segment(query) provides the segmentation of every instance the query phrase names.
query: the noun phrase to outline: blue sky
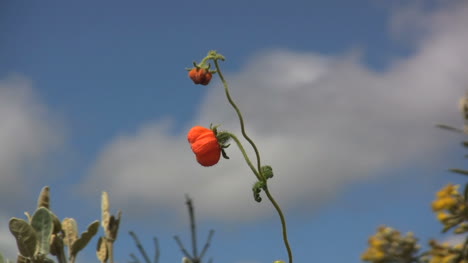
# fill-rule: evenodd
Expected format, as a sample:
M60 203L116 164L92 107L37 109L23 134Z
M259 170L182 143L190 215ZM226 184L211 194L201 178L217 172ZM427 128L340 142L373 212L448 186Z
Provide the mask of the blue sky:
M184 70L214 48L227 57L222 67L231 86L233 96L245 114L248 132L258 143L264 161L272 165L276 173L270 187L286 212L295 262L360 262L359 256L366 247L367 238L383 223L404 231L414 231L424 245L428 238L449 239L450 235L439 235L440 226L429 208L435 192L449 181L462 183L464 179L445 171L450 167L463 167L461 136L436 129L433 125L441 122L461 127L462 121L456 105L467 88L468 6L465 1L353 1L256 1L168 1L164 2L92 1L67 2L14 0L0 2L0 197L3 201L0 206L0 250L13 259L15 252L14 241L7 228L8 218L34 210L38 193L44 185L52 186L52 208L60 218L75 217L81 229L100 217L100 192L109 191L112 210L122 209L123 219L116 247L116 262L128 262L130 253L138 253L127 231L134 230L151 252L151 237L158 236L161 246L161 262L180 262L181 254L172 237L176 233L188 244L188 220L184 199L185 192L194 198L200 243L204 241L209 229L216 230L208 255L216 262L261 263L287 258L281 239L279 220L269 202L255 203L250 196L254 178L234 147L227 149L231 159L205 169L196 163L185 137L191 126L217 123L234 132L240 131L233 111L224 100L222 86L216 76L208 87L194 86ZM78 262L93 262L96 239L78 257Z

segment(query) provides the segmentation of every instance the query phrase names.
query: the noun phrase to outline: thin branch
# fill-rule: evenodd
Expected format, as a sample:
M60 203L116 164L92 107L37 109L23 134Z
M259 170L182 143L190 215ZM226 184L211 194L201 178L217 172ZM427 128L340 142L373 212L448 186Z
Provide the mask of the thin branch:
M192 256L190 256L188 252L184 247L181 241L180 242L180 238L176 235L175 234L174 238L179 246L183 254L188 258L192 260Z
M134 232L130 231L129 232L129 233L133 238L135 242L137 247L142 255L146 263L151 263L150 259L149 258L139 240L137 236Z
M200 259L202 259L207 250L210 245L211 240L213 235L215 231L214 230L210 230L207 240L203 249L200 255Z
M129 263L140 263L139 259L132 253L131 252L130 257L131 257L133 261Z
M154 263L159 263L160 254L159 243L157 238L155 236L153 239L155 247L155 254Z
M185 195L186 199L186 203L188 207L190 219L190 224L192 241L193 257L194 258L198 258L197 246L196 233L195 217L194 212L192 201L188 195Z

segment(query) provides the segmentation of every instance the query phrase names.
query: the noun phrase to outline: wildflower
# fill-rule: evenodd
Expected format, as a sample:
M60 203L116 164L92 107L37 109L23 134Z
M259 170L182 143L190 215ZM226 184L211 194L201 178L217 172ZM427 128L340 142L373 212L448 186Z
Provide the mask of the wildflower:
M208 85L212 78L212 73L208 70L203 68L195 67L190 70L188 76L189 74L189 76L195 84Z
M434 240L430 240L429 244L431 248L423 257L423 262L434 263L456 263L454 262L466 263L466 259L460 258L463 254L463 248L464 244L459 244L451 247L448 243L439 243Z
M437 214L437 219L442 222L446 221L449 217L450 219L450 215L444 212L440 212L438 213Z
M436 200L433 201L432 206L433 211L437 212L440 211L445 210L449 210L455 207L459 204L459 198L461 198L460 194L458 192L458 185L449 184L436 193Z
M369 239L369 245L372 247L378 248L382 248L387 242L386 241L381 239L374 236L371 236Z
M436 196L439 198L449 197L449 196L458 194L458 191L459 185L448 184L448 185L443 188L437 192Z
M222 150L215 133L213 130L204 127L198 126L194 126L189 132L187 138L191 146L193 152L195 153L197 161L204 166L210 166L215 165L219 161L221 154Z
M391 228L382 226L378 228L377 233L369 238L368 242L369 246L365 252L361 256L361 260L375 263L388 262L393 262L394 259L400 259L404 262L410 262L409 259L412 259L419 249L420 249L416 239L412 233L407 233L406 236L401 235L399 231Z
M432 207L433 211L439 211L447 209L447 210L452 208L453 207L457 204L457 200L453 197L445 197L447 198L438 199L434 201L433 200Z

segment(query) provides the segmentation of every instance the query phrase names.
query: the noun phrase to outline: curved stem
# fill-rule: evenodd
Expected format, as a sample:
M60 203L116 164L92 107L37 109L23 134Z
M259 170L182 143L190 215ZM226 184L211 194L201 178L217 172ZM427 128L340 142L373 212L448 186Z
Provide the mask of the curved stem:
M245 159L248 165L251 169L253 173L254 173L258 180L261 180L260 174L259 173L255 168L249 158L243 146L239 140L234 134L228 132L224 132L227 134L234 140L239 148Z
M257 160L257 164L258 174L256 174L260 181L261 180L265 180L263 175L261 173L261 164L259 152L255 144L251 138L246 134L245 129L244 121L242 115L242 114L237 106L234 102L230 95L229 88L227 83L220 69L217 59L213 59L216 67L217 72L223 84L227 98L229 102L235 110L238 116L240 122L241 130L243 136L251 145L255 152Z
M287 234L287 230L286 221L283 213L280 207L273 197L269 191L269 190L266 184L264 191L268 198L275 208L276 209L281 221L282 227L283 240L288 253L289 263L293 263L293 260L292 251L290 247Z
M245 150L240 142L236 136L230 133L227 133L237 144L243 155L247 163L259 181L266 183L263 189L268 198L275 208L279 216L281 221L282 227L283 240L288 253L289 263L293 263L293 258L287 235L287 230L286 221L283 213L280 207L273 197L269 191L267 184L267 179L262 173L261 166L261 162L259 152L255 144L250 137L246 134L245 129L244 121L241 113L239 109L231 97L229 92L229 88L227 83L220 69L217 58L213 58L214 63L216 67L216 70L223 84L225 90L226 96L229 102L235 110L238 116L240 123L242 134L245 139L250 143L255 152L257 160L257 171L251 162Z

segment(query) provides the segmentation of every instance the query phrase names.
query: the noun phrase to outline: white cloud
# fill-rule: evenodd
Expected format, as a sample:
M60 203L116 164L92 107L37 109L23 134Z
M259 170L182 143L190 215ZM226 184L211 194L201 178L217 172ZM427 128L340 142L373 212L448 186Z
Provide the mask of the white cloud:
M270 184L273 193L284 207L300 207L309 211L329 200L347 183L365 178L385 169L389 169L417 161L431 161L446 144L433 124L440 122L461 124L461 117L457 110L457 102L468 86L468 30L468 4L464 3L435 14L426 14L419 16L429 33L419 44L417 51L413 56L394 62L386 72L377 73L363 65L355 55L336 57L280 50L265 52L252 59L240 73L226 75L232 87L232 95L244 113L248 133L258 144L264 164L272 164L276 175ZM129 215L145 215L149 206L151 211L160 211L164 208L175 209L184 215L183 194L190 193L197 205L197 217L234 221L249 220L273 214L273 208L265 202L259 205L252 200L250 188L254 178L235 146L228 149L231 160L223 160L213 168L203 168L196 163L184 135L170 135L170 122L146 124L134 134L123 135L115 139L104 149L84 184L85 189L97 192L103 189L110 191L111 197ZM227 104L220 82L215 82L208 87L208 92L196 119L192 124L196 125L223 124L222 128L232 131L240 136L236 115Z
M37 183L39 178L33 172L41 166L40 161L45 160L44 155L57 147L62 141L62 133L59 128L58 124L47 107L40 102L33 92L31 82L24 77L19 75L11 75L0 81L0 197L1 200L10 200L1 204L0 211L6 209L13 207L15 202L28 195L29 188Z

